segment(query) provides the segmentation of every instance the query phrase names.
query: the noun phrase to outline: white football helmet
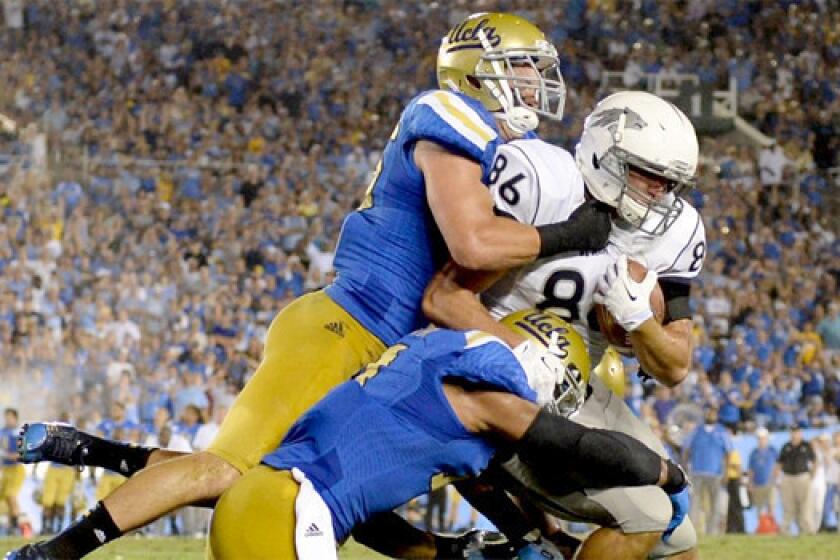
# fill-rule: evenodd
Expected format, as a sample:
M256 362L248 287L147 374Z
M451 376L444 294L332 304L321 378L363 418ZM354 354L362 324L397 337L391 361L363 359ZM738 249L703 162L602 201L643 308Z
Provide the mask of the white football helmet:
M684 204L679 195L686 189L693 187L699 154L698 142L693 125L686 115L674 105L655 95L639 91L624 91L609 96L600 102L586 119L583 132L576 149L576 160L589 192L597 199L617 209L619 216L634 227L649 234L661 235L674 223L681 213ZM630 185L627 177L630 169L667 180L666 194L656 198Z

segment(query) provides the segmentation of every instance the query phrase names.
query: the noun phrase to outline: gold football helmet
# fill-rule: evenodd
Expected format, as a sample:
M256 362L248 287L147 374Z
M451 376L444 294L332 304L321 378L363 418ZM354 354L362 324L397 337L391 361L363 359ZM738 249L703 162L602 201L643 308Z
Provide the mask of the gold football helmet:
M454 27L442 40L437 59L437 75L440 88L456 91L477 99L491 112L503 112L506 123L516 134L523 134L537 127L539 114L554 121L562 118L566 93L555 48L537 27L520 17L504 13L475 13Z
M625 394L625 376L624 365L621 356L613 346L609 346L605 351L599 363L593 370L603 383L618 397L623 398Z
M549 408L555 413L567 415L577 410L582 404L585 398L590 372L590 360L585 341L570 324L554 313L535 309L526 309L509 314L499 322L519 334L546 347L549 354L556 356L565 371L559 378L554 390L554 401Z

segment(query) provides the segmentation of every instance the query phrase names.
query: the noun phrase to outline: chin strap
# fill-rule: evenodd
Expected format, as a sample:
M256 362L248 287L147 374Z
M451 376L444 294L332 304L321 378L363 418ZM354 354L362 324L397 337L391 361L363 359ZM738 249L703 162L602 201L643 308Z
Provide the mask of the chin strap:
M502 119L511 132L520 137L537 128L539 121L537 114L529 108L521 106L514 106L514 95L507 81L503 79L496 80L484 79L483 83L500 104L504 115ZM493 50L484 32L482 28L478 32L478 36L484 50L488 53ZM498 60L488 60L497 75L504 76L506 72Z

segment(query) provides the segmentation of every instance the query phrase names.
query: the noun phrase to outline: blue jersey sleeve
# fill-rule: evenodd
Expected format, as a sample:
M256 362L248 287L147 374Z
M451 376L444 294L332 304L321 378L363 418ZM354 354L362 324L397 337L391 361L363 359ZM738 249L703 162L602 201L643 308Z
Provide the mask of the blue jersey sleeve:
M466 334L467 340L467 347L461 356L446 368L446 374L461 378L471 383L490 386L502 391L509 392L532 402L536 402L536 393L528 384L524 370L514 356L510 348L498 339L480 331L473 331Z
M411 103L404 113L401 125L407 141L413 143L419 140L428 140L439 144L453 152L478 162L482 169L482 179L485 183L491 170L496 148L502 142L493 116L476 101L468 97L455 93L436 89L422 94Z

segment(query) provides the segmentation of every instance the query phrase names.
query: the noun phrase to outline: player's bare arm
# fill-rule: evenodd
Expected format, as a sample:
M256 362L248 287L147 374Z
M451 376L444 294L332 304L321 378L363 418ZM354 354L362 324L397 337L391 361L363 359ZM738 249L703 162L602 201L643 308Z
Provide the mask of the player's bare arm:
M690 367L693 347L692 332L692 319L681 319L661 325L652 318L646 321L630 334L630 338L634 352L643 370L651 375L664 385L672 387L682 382L688 373Z
M493 199L482 181L481 166L476 162L453 153L433 142L422 140L415 146L414 161L424 176L428 203L454 261L468 269L503 270L527 264L539 258L571 250L598 250L606 244L610 226L606 210L593 205L587 206L571 220L535 227L495 215Z
M540 254L540 238L536 228L517 223L494 215L492 198L483 184L481 167L477 162L453 153L438 144L428 141L421 141L416 144L414 158L425 179L428 202L437 224L455 261L465 267L476 269L506 269L533 261Z
M491 285L503 275L505 271L482 271L465 269L450 261L433 278L426 289L423 301L423 312L429 320L437 324L460 330L478 329L498 337L506 342L509 346L514 347L523 342L524 338L497 322L492 316L476 295Z

